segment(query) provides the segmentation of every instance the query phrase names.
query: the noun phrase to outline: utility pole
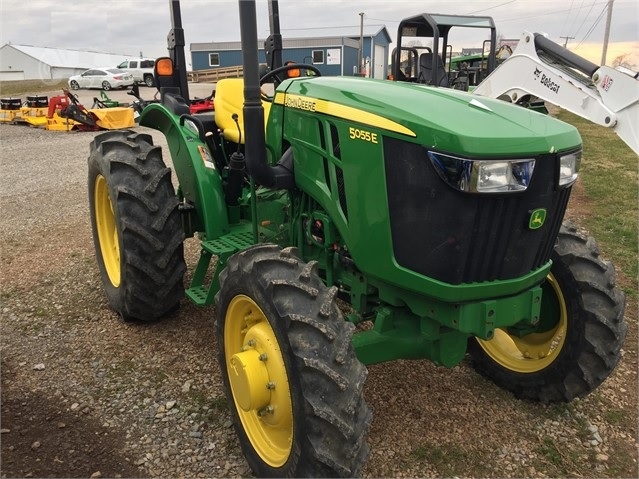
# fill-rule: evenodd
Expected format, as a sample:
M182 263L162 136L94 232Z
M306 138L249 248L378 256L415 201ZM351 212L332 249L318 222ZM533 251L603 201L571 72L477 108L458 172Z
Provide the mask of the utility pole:
M605 65L608 45L610 30L612 13L612 9L614 0L608 0L608 9L606 23L605 27L604 40L603 46L602 53L601 65Z
M357 73L360 74L362 73L362 68L363 46L363 28L364 12L359 12L360 18L360 35L358 55L358 62Z
M561 36L558 38L564 38L565 40L564 44L564 48L567 48L567 44L569 39L573 39L576 37L568 36Z

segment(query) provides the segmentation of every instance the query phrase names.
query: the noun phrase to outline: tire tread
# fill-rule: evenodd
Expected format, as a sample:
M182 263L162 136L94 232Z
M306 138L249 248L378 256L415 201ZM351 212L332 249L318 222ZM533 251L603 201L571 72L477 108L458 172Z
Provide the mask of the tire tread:
M511 391L518 397L540 402L568 402L578 397L584 397L598 387L613 371L621 358L621 348L627 332L627 326L624 322L625 296L615 285L615 271L611 262L600 259L599 247L594 239L579 232L574 224L565 221L560 231L553 261L571 274L573 283L563 294L573 311L568 323L565 343L556 360L544 369L535 373L523 374L509 370L494 361L478 344L476 338L470 341L469 350L474 359L472 364L477 370L500 386Z
M356 358L352 345L353 325L343 320L335 302L336 290L326 287L317 274L317 265L313 262L305 263L299 259L296 247L281 249L275 245L257 245L231 256L220 276L221 289L216 298L218 339L223 336L224 307L235 294L242 294L246 288L257 289L264 300L276 313L275 323L285 325L295 376L301 387L305 439L301 440L302 450L299 460L291 462L291 469L273 469L265 466L251 451L251 446L243 435L239 421L235 420L242 447L256 476L301 477L356 477L369 454L365 438L371 422L371 413L363 398L363 385L368 371ZM226 369L224 351L220 348L219 357L222 370Z
M105 177L110 190L121 242L121 261L122 283L119 288L113 288L102 273L110 305L126 320L155 321L175 310L184 294L183 279L186 268L183 255L184 234L178 209L178 202L171 180L171 170L163 163L161 148L153 145L151 136L128 130L117 130L98 135L91 143L89 161L89 183L98 173ZM98 262L102 270L99 245L95 237ZM92 208L92 223L96 222Z

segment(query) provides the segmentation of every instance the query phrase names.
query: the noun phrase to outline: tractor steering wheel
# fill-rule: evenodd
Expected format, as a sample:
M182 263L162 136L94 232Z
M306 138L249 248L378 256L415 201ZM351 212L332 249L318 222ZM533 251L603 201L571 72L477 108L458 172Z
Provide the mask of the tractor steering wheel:
M321 73L319 69L313 65L305 64L290 63L281 67L279 67L268 72L260 78L260 85L263 85L270 78L274 77L280 82L279 74L292 70L307 70L313 72L317 76L321 76ZM269 102L273 102L273 97L269 96L262 92L262 99Z

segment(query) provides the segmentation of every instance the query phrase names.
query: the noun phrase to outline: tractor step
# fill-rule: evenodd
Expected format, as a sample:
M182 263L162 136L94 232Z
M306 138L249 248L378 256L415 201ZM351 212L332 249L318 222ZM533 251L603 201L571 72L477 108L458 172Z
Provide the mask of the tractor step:
M215 295L219 289L219 274L223 269L228 258L235 253L249 247L254 244L254 236L250 224L240 229L216 239L201 242L201 254L192 279L191 285L185 292L186 296L197 306L206 306L213 303ZM217 256L217 262L214 267L213 276L208 284L205 283L206 274L213 256Z
M192 302L198 306L203 306L207 305L208 289L206 286L200 286L196 287L191 287L185 290L186 295Z
M215 240L205 241L201 242L201 247L212 254L219 256L226 253L232 254L236 252L247 248L254 244L254 240L253 233L249 225L244 229L223 236Z

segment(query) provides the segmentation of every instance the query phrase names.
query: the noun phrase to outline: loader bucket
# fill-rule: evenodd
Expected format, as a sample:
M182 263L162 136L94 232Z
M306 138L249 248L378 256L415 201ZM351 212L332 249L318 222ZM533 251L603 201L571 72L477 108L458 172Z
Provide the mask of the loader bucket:
M121 129L133 127L135 126L134 115L133 109L124 107L114 107L110 108L100 108L87 110L97 117L97 125L102 128L111 130L116 129Z

